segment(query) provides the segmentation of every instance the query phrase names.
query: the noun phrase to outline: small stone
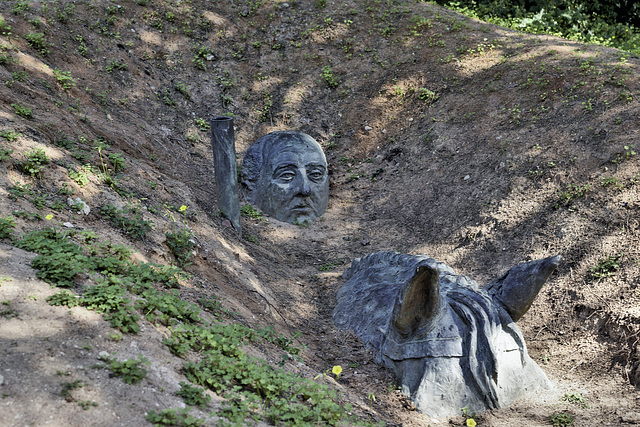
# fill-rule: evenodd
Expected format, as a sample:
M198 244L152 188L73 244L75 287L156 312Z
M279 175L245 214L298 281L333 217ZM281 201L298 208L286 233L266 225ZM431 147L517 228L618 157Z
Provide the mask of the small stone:
M369 131L373 130L373 128L369 126L365 126L364 129L365 131Z
M470 179L470 175L465 175L463 179L464 181L465 179L465 181Z
M90 209L88 205L83 200L78 197L77 199L69 198L67 200L67 204L70 206L75 206L80 205L80 209L79 212L84 213L82 214L87 215L90 213Z
M629 412L625 414L621 417L621 421L628 423L640 424L640 412Z
M64 222L62 225L67 228L74 228L73 224L69 222Z
M363 240L360 242L362 246L366 246L369 245L370 242L367 240Z
M230 227L228 228L232 227L232 226L231 222L228 219L224 219L226 220L223 220L222 225L225 227Z
M98 358L101 359L107 358L111 355L106 351L100 351L98 354Z

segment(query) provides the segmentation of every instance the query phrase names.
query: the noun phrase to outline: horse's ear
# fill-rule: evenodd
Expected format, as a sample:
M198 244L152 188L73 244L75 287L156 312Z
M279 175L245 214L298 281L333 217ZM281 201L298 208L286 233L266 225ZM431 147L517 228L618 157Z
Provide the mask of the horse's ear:
M417 268L415 273L399 294L392 315L392 322L400 335L406 337L411 335L417 330L428 330L433 329L439 318L438 315L442 307L440 299L439 271L427 265L422 265Z
M512 268L504 275L485 286L484 288L493 298L501 303L514 321L518 320L528 311L541 289L545 282L562 260L562 256L556 256L520 264Z

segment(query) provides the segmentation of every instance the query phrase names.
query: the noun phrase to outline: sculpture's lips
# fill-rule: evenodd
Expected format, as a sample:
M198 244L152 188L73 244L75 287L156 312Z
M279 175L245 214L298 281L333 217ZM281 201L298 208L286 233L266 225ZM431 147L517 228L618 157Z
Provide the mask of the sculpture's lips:
M312 211L311 207L308 205L297 205L290 209L294 212L297 213L308 213Z

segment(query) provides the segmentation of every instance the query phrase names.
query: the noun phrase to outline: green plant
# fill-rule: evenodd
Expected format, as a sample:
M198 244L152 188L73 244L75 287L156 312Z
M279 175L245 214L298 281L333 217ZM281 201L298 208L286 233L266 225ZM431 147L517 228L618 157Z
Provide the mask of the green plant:
M245 204L240 208L240 212L242 216L253 219L258 220L263 220L265 219L263 214L256 209L252 204Z
M587 192L591 189L591 184L585 184L581 186L576 184L573 184L568 186L566 190L560 192L560 200L568 204L572 203L576 198L584 197ZM556 204L556 208L560 205Z
M53 74L57 82L63 90L69 90L76 85L74 79L69 71L65 72L60 70L56 68L53 70Z
M196 118L194 121L195 125L202 131L208 131L210 130L210 126L204 118Z
M476 415L474 412L470 411L468 407L464 406L466 407L461 408L461 411L462 415L465 419L465 425L468 427L474 427L478 424L475 420Z
M149 411L146 416L147 421L148 421L156 426L172 426L183 427L200 426L204 424L203 420L194 417L190 414L188 409L165 409L157 413L155 410Z
M100 213L110 219L113 224L119 227L127 234L135 238L141 239L145 237L146 233L150 231L154 225L152 221L144 220L139 207L130 205L120 209L117 208L111 204L100 208Z
M13 150L0 146L0 161L9 160L10 158L10 156L13 152Z
M92 407L97 407L98 405L98 403L91 401L78 401L78 406L80 406L83 410L87 410Z
M17 199L21 197L24 198L29 195L35 195L29 184L22 185L18 183L9 188L9 198L13 201L17 201Z
M71 391L85 386L86 384L84 383L80 380L76 380L72 382L66 382L62 383L62 385L61 396L65 398L68 402L71 402L75 400L71 395Z
M13 130L3 130L5 131L0 131L0 137L10 142L12 142L16 141L19 136L21 136L22 135L18 132Z
M334 76L332 68L329 66L324 66L322 70L322 78L325 82L331 89L335 89L340 83L340 81Z
M23 36L23 37L31 47L38 51L43 55L47 55L49 53L48 44L45 37L44 33L37 33L31 32Z
M123 71L128 69L128 65L124 62L118 62L120 61L113 59L115 60L110 60L106 66L105 69L108 73L112 73L114 70L118 70Z
M585 409L589 408L589 405L581 394L577 392L568 392L563 395L563 396L562 400L572 404L578 405Z
M565 413L554 413L550 416L550 420L553 426L558 427L568 427L574 425L574 418L571 414Z
M423 101L431 103L436 101L439 97L436 93L426 88L419 88L417 92L417 98Z
M610 277L615 275L617 271L620 266L621 260L624 254L625 253L621 252L616 255L612 255L607 257L603 259L599 259L596 265L590 269L591 275L592 277L600 279Z
M605 187L612 186L616 188L621 190L624 186L623 185L618 178L611 176L613 177L603 177L601 181L602 188L603 187Z
M191 99L188 87L184 82L178 81L175 85L175 89L179 92L187 99Z
M15 227L15 220L8 216L0 217L0 239L11 239L13 231Z
M31 109L27 107L20 103L14 103L10 105L13 107L15 113L19 116L24 118L31 119L33 118L33 114Z
M86 165L75 169L71 169L67 172L70 179L71 179L79 185L82 186L86 185L89 181L89 174L91 171L91 165Z
M180 382L181 389L176 392L176 395L182 397L187 405L194 406L198 406L205 407L210 400L212 400L210 396L204 393L204 389L197 387L185 382Z
M12 215L17 218L23 218L32 221L40 221L44 218L41 214L33 212L25 211L14 211L13 210Z
M106 363L108 368L112 371L114 375L121 377L124 382L128 384L133 384L141 381L147 376L147 370L143 367L151 364L146 358L140 355L135 359L128 359L123 361L119 361L114 358L105 357L101 359Z
M135 302L135 308L141 311L150 322L158 321L166 325L174 324L180 322L190 322L194 323L200 321L200 311L199 307L181 299L177 291L160 292L152 288L142 291L139 295L141 298Z
M200 45L194 48L194 58L192 61L195 68L204 71L207 69L205 61L213 60L215 57L213 50L205 46Z
M614 160L612 160L612 163L619 163L625 160L627 160L633 156L637 154L635 150L635 145L626 145L622 148L624 149L624 153L618 154Z
M50 305L55 306L62 306L73 307L81 305L80 296L73 294L66 290L63 290L46 298L46 300Z
M49 158L44 150L40 148L34 148L26 153L26 160L22 163L21 167L23 171L29 175L34 176L39 176L44 168L44 166L50 162L50 158Z
M11 34L11 26L5 21L4 17L0 17L0 35L6 36L10 36Z
M328 262L318 267L318 270L325 272L330 271L334 269L338 266L344 264L343 260L339 259L337 260Z
M190 264L189 260L192 255L192 251L195 246L193 239L194 236L192 231L185 227L185 228L165 233L166 237L166 243L177 262L179 266L184 267Z
M124 159L122 155L118 153L109 153L108 157L113 167L113 171L116 173L120 172L125 170L125 163Z

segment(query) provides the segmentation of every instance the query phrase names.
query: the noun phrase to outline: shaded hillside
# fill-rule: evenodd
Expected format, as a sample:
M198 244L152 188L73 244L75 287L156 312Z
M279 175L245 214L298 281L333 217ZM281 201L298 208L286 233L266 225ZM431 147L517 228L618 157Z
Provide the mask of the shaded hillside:
M273 331L245 341L244 352L309 380L342 365L337 384L329 374L315 380L342 391L339 403L351 403L360 419L402 425L447 424L416 413L395 388L390 374L374 364L371 355L349 331L337 331L330 320L341 273L355 257L383 249L431 256L484 284L518 263L561 253L565 260L520 324L532 355L558 387L547 395L476 417L482 426L549 425L552 413L568 413L584 426L639 421L640 350L639 229L638 59L616 50L549 37L522 34L466 18L432 4L403 1L228 1L83 1L1 2L0 71L0 215L14 226L12 246L28 232L53 226L62 233L67 221L77 230L74 243L111 242L92 253L95 258L122 257L111 270L103 264L71 276L70 289L82 295L109 273L124 274L122 244L133 249L131 260L184 266L190 278L179 278L177 300L190 302L223 323ZM78 425L89 416L109 424L147 425L145 412L180 407L174 390L200 356L193 348L181 359L161 343L183 319L168 320L136 305L143 331L112 340L110 325L84 308L49 307L44 298L59 291L41 286L27 266L32 256L7 246L0 257L0 275L13 280L0 285L0 300L6 301L0 337L11 372L30 372L22 377L7 372L0 387L18 424ZM326 216L305 227L284 224L246 208L241 239L218 215L208 121L221 114L233 115L239 160L252 142L270 131L291 129L309 133L324 147L330 165L331 195ZM88 370L100 350L127 359L142 354L150 360L150 376L140 385L129 386L101 371ZM71 399L98 403L86 411L60 396L61 383L85 382L88 395ZM221 413L221 397L194 413L212 424ZM86 216L66 204L71 191L92 209ZM586 398L588 409L563 398L573 392ZM132 303L152 300L134 288L127 293ZM27 390L36 389L43 406L34 406ZM53 329L44 328L47 316L34 314L51 313ZM265 407L254 411L270 422ZM170 291L161 281L152 289ZM170 235L183 238L176 247ZM55 372L69 372L69 381Z

